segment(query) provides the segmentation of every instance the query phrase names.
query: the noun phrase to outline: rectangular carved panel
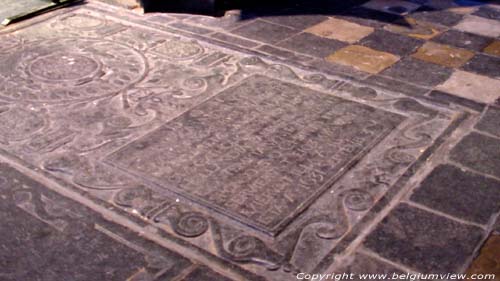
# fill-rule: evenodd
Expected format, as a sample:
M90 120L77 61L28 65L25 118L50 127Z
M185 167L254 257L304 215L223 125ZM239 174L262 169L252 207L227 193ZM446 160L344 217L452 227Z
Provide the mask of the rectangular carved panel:
M182 195L194 201L267 233L276 234L292 219L305 208L356 161L405 119L402 116L291 84L263 76L255 75L221 93L164 125L155 131L133 142L110 156L107 162L154 182L161 187Z

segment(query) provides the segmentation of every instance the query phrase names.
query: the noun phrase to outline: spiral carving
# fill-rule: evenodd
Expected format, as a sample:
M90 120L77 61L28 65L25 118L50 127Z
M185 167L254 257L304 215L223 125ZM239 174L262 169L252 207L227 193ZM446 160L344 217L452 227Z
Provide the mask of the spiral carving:
M372 195L365 191L358 189L351 189L346 192L344 196L344 200L343 200L345 207L351 210L356 211L364 211L368 209L372 206L374 202L374 197L373 199Z
M233 240L232 240L228 246L228 249L231 254L238 258L248 256L255 252L257 248L258 244L258 242L257 238L250 236L241 236L237 238Z
M196 237L201 235L205 233L208 229L208 221L204 216L199 213L195 212L189 212L181 215L177 220L173 226L174 232L182 236L187 237Z

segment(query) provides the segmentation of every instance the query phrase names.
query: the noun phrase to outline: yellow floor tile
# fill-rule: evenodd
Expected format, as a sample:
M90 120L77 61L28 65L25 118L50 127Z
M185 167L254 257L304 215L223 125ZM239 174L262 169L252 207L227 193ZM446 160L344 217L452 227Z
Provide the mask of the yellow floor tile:
M370 73L375 74L383 70L392 65L399 60L399 57L389 53L374 50L363 46L355 45L351 45L343 48L331 55L326 58L327 61L349 66L353 67L359 70Z
M453 47L446 45L436 43L432 42L427 42L420 48L412 56L418 59L429 62L444 66L456 68L461 66L471 59L474 55L474 53L467 50Z
M492 43L483 50L486 53L497 56L500 56L500 41L495 41Z
M361 25L347 21L339 19L332 18L327 20L309 28L305 31L316 35L328 38L350 43L354 43L371 34L374 30L374 28Z
M490 237L482 248L480 253L478 257L474 261L468 271L467 270L468 275L477 274L495 274L495 279L492 281L500 281L500 253L499 255L500 247L500 235L494 235Z

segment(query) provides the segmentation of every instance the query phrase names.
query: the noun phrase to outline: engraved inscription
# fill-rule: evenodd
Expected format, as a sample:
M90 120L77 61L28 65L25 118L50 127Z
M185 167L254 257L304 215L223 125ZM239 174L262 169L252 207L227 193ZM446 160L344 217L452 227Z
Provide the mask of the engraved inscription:
M109 157L108 162L155 182L162 187L181 194L197 202L268 233L275 234L298 213L305 208L340 175L348 169L348 165L360 157L403 120L402 116L262 76L252 76L239 85L224 91L208 101L198 106L146 136L132 143Z

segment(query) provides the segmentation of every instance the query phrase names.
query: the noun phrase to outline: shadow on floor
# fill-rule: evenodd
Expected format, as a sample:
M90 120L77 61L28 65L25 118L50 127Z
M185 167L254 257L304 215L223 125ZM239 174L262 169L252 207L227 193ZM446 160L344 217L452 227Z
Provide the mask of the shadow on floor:
M240 20L246 20L259 17L274 16L307 15L340 15L357 17L391 23L406 25L404 20L401 20L404 16L412 13L403 6L394 6L386 7L389 13L381 12L361 7L359 7L370 0L170 0L166 1L158 0L140 0L145 12L163 12L186 13L199 14L215 16L223 16L226 10L241 10ZM488 0L452 0L458 6L473 6L482 5L496 1ZM411 2L423 5L419 10L426 9L430 11L439 10L439 8L432 8L424 5L431 0L409 0L406 2Z

